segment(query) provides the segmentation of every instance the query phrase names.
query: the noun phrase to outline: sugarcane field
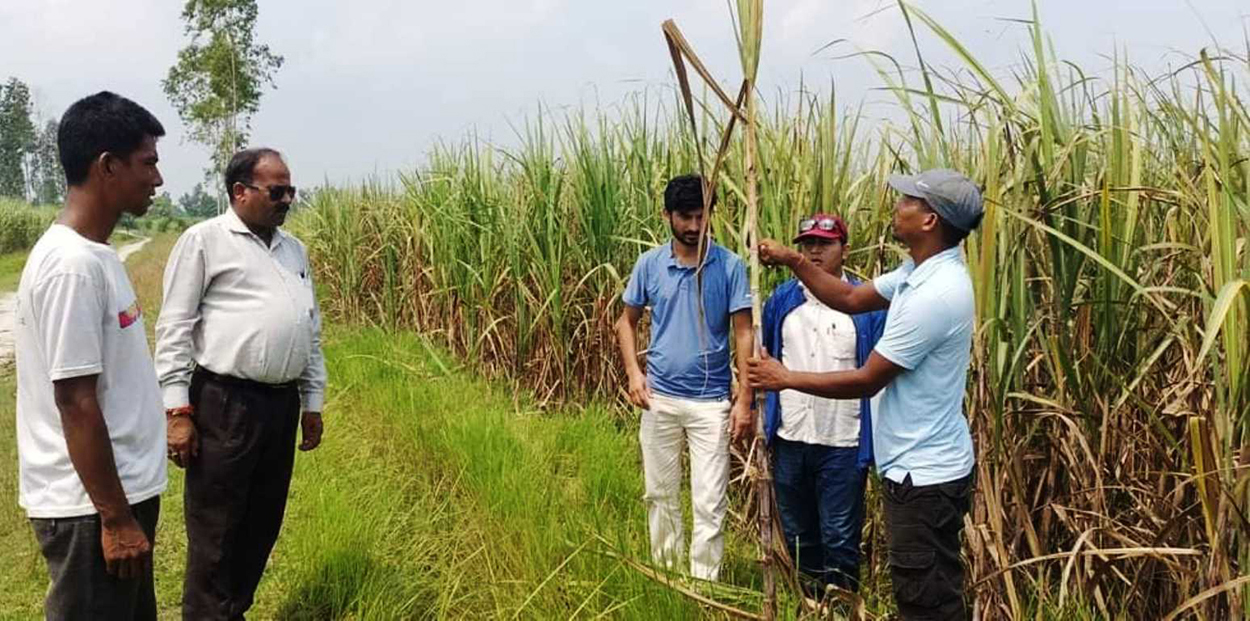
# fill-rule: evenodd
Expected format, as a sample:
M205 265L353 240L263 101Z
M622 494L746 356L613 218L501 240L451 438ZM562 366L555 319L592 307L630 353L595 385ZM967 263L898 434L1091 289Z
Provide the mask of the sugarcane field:
M1235 621L1250 618L1250 4L1235 0L852 0L522 1L62 0L0 5L0 620L722 619Z

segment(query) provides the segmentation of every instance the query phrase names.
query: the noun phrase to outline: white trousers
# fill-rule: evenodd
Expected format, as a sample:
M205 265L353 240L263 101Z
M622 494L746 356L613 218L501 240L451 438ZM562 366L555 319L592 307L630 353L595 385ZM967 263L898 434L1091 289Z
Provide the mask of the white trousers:
M643 412L639 434L645 475L645 501L647 506L652 557L654 561L671 569L681 562L684 552L684 536L680 493L682 472L681 457L683 443L688 441L690 454L693 525L689 571L694 578L717 580L724 550L723 523L727 508L727 487L730 465L728 450L730 401L695 401L653 394L650 399L651 409Z

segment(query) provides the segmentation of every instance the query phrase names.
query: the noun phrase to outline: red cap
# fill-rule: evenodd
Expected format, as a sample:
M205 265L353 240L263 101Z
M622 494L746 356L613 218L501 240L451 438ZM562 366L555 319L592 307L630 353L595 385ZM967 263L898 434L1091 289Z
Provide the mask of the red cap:
M818 213L801 221L799 225L799 232L793 240L794 244L806 238L820 238L840 241L845 244L848 239L848 229L841 217L831 214Z

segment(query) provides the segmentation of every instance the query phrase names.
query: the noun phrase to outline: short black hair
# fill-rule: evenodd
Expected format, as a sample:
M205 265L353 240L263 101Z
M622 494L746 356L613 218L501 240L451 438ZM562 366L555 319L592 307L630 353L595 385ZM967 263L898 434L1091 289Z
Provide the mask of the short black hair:
M108 91L102 91L79 100L70 106L63 115L59 124L57 139L58 155L69 186L79 186L87 180L91 163L103 153L108 152L120 158L126 158L138 149L147 137L159 138L165 135L164 127L149 111L129 99Z
M667 213L675 212L686 213L694 211L701 211L703 207L703 179L701 175L695 174L687 174L674 177L668 182L664 196L664 208ZM716 198L713 194L710 206L715 206Z
M233 155L225 170L224 177L227 196L233 201L233 187L235 183L252 184L255 168L264 157L271 156L282 159L281 153L272 148L260 147L239 151Z
M949 248L957 246L970 235L972 231L979 227L984 215L983 213L977 216L969 229L965 231L955 226L947 220L939 213L924 199L918 198L925 207L937 216L939 224L939 230L941 234L944 245Z

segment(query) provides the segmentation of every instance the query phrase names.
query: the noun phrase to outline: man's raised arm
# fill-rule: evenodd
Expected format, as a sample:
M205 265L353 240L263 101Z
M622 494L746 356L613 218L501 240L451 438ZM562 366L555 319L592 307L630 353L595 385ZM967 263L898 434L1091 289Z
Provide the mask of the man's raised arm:
M844 313L853 314L884 309L889 306L889 301L880 295L871 282L858 285L853 285L827 272L809 261L804 255L773 240L762 240L759 245L759 259L767 265L778 265L788 267L803 284L810 293L827 306Z

